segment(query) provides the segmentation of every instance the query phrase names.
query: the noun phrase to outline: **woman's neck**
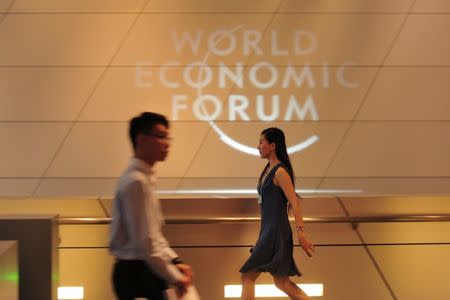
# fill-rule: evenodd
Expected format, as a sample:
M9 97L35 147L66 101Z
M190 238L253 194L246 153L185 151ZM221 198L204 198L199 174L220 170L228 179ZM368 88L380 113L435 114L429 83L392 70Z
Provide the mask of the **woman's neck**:
M277 164L281 162L280 161L276 156L274 152L274 156L273 154L270 158L269 156L268 162L269 160L269 167L271 168Z

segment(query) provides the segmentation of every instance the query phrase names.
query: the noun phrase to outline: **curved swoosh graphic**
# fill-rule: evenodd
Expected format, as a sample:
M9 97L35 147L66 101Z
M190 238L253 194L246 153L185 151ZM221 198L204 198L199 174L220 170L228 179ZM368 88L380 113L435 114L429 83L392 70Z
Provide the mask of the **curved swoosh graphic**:
M223 142L229 146L239 151L256 156L260 155L259 151L254 147L250 147L239 142L230 137L226 134L212 121L208 121L209 124ZM309 147L313 144L319 140L319 138L317 135L313 135L305 140L287 149L288 154L296 153L305 149ZM231 34L245 26L246 25L242 24L230 30L226 33ZM211 53L210 51L207 51L202 61L202 64L205 65ZM197 98L203 95L201 87L197 88ZM200 79L203 71L201 66L197 77ZM217 39L215 42L216 46L225 36ZM206 115L206 109L202 104L201 108Z

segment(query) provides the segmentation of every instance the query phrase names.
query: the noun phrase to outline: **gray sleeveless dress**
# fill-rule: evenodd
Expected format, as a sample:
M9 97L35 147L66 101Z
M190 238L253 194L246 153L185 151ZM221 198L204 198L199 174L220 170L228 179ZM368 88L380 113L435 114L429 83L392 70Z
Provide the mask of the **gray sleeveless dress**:
M293 241L291 228L289 222L287 210L287 205L288 201L281 188L273 183L276 170L280 167L286 168L281 162L272 168L262 184L258 185L258 192L262 198L262 203L260 204L261 212L261 224L259 237L255 245L251 251L251 255L241 268L240 272L244 273L249 271L260 272L268 272L272 275L282 277L287 276L302 275L299 271L293 258Z

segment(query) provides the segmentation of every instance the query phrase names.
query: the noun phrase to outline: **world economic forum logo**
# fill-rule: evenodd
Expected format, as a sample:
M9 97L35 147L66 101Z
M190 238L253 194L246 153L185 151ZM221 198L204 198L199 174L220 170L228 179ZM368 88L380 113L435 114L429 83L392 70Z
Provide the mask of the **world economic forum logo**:
M250 65L242 61L238 61L231 65L219 60L214 67L209 64L211 56L216 59L238 54L248 60L249 57L294 57L311 55L318 49L319 43L316 33L301 29L292 29L289 35L291 39L289 48L282 48L279 33L274 30L267 33L240 25L233 28L212 31L200 30L194 31L171 29L170 35L175 52L179 55L186 51L193 55L202 59L184 65L180 79L176 80L167 76L169 69L182 65L176 61L171 61L159 66L157 78L164 87L175 90L183 86L191 88L195 91L195 99L191 99L187 94L171 93L171 120L179 120L181 113L189 110L197 120L207 122L223 142L236 150L253 155L260 155L256 148L242 144L225 133L216 122L219 118L231 121L251 121L250 112L260 121L268 122L273 121L320 120L313 93L301 99L294 93L290 93L286 99L281 99L281 95L272 92L269 98L266 91L297 90L302 88L317 89L329 89L332 81L344 88L357 88L359 83L346 79L346 70L354 62L345 62L332 69L326 61L314 67L306 63L300 66L289 63L280 67L269 61L259 61ZM221 101L218 95L204 92L205 87L227 88L230 84L242 90L247 87L260 92L250 100L248 94L234 93L228 95L226 101ZM314 134L288 147L288 153L299 152L311 146L319 140L319 136ZM136 83L138 87L152 87L145 79L146 69L138 64L136 70ZM269 46L263 47L263 33L270 38ZM205 46L204 54L199 52Z

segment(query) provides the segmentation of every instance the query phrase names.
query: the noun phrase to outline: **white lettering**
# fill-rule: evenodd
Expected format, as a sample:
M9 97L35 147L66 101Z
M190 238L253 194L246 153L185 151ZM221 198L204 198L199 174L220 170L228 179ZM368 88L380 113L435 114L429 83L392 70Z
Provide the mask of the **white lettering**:
M176 30L172 30L172 39L175 46L175 50L177 54L181 54L180 53L183 47L184 48L186 43L187 43L191 50L193 54L197 55L198 53L201 38L203 34L203 30L200 30L195 33L195 37L192 37L190 33L186 32L183 32L182 35L181 39L179 38Z
M151 88L152 84L149 79L150 79L152 75L152 71L151 69L147 70L143 69L145 68L139 64L136 65L135 80L136 86L140 88ZM142 63L142 65L148 65L148 63Z
M236 39L235 35L231 32L227 30L218 30L213 33L210 36L208 40L208 49L214 54L220 56L225 56L231 54L236 48ZM230 41L229 42L228 48L220 49L218 47L219 44L224 44L220 42L226 38Z
M329 88L330 86L330 80L328 64L326 63L324 63L322 69L322 87L325 88Z
M199 89L205 87L211 82L212 78L212 71L210 67L201 62L195 62L190 64L184 69L183 76L184 80L190 87ZM198 73L197 80L193 78L192 70L198 66ZM202 78L204 73L204 78Z
M280 95L276 94L270 95L256 95L255 102L251 103L249 99L246 95L238 94L232 94L223 102L214 95L208 94L204 94L196 98L192 105L192 112L195 118L202 121L213 121L222 115L223 109L223 103L228 103L228 121L235 121L241 120L246 121L250 121L249 110L255 113L257 120L264 121L273 121L281 119L281 104ZM309 95L301 106L295 95L290 94L284 112L284 121L290 121L296 119L301 120L305 120L309 115L311 120L319 120L313 97ZM172 119L176 120L180 119L180 114L188 110L190 106L187 95L181 94L176 94L172 96Z
M339 83L343 86L347 88L355 88L359 86L359 84L355 82L351 82L345 79L344 77L344 73L346 66L353 65L355 64L351 62L346 62L339 67L336 73L336 77Z
M169 67L173 67L177 65L177 62L171 62L164 64L160 69L160 80L162 84L169 88L178 88L180 87L180 83L178 82L169 82L166 77L166 71Z
M231 121L235 121L238 114L241 118L241 119L246 121L251 120L245 111L248 107L249 103L247 97L243 95L230 95L228 100L229 104L229 120Z
M172 98L172 119L174 120L178 120L178 110L181 109L187 109L187 104L184 102L187 100L187 96L185 95L173 95Z
M304 120L308 111L310 112L312 120L318 120L318 116L316 108L313 99L311 95L308 96L307 99L304 104L303 108L301 108L297 101L296 97L293 95L291 95L284 119L285 121L289 121L292 120L292 116L295 112L296 113L299 120Z
M259 62L251 67L250 70L249 78L250 82L252 82L255 87L263 89L271 88L277 80L278 76L278 72L276 68L271 64L266 62ZM269 80L265 83L258 80L256 74L260 68L264 68L263 67L267 69L270 73Z
M330 68L327 63L322 63L322 65L314 68L307 64L300 66L296 66L289 63L285 67L280 68L266 61L261 61L257 63L246 67L242 62L238 62L233 65L228 65L221 61L217 62L217 67L212 67L202 62L194 62L181 68L180 63L176 61L172 61L157 67L148 67L148 65L136 65L135 80L136 86L140 88L148 88L153 87L154 83L152 79L158 79L163 86L172 89L180 88L184 86L197 89L201 89L213 85L221 89L226 88L234 87L242 89L247 88L261 89L278 88L284 89L291 88L302 88L304 87L313 89L319 87L329 89L331 85L335 84L344 88L355 88L359 87L359 83L351 77L352 73L348 71L347 67L355 64L352 62L346 62L338 67ZM180 69L182 73L180 80L178 74Z
M312 32L307 31L303 30L296 30L294 33L294 51L295 55L304 55L313 53L317 48L318 45L316 35ZM304 39L302 41L302 37L309 40L309 47L305 46L307 47L302 48L303 43L304 44L308 44Z
M286 70L284 76L285 74L282 84L282 88L288 88L291 78L294 80L296 88L300 88L305 80L306 78L309 88L314 88L315 87L315 83L311 69L309 65L305 65L302 69L301 73L297 74L295 69L293 68L291 64L289 64Z
M251 49L254 50L254 53L259 56L263 55L263 51L262 50L258 45L260 43L262 35L260 31L252 30L247 30L243 32L243 53L246 57L247 56L251 55Z
M233 84L240 88L243 88L244 84L243 79L243 67L242 63L236 63L235 69L234 72L226 65L220 61L219 66L219 82L218 84L220 88L226 88L227 86L225 80L227 79L231 80L232 84Z
M292 33L293 41L292 45L288 48L282 48L281 43L287 40L287 38L281 38L277 30L271 30L270 37L270 54L273 56L284 56L293 55L298 56L311 54L318 49L318 41L315 33L307 30L296 30ZM238 36L236 29L220 29L213 32L207 37L207 41L208 51L216 55L221 56L229 55L237 50ZM180 34L175 28L172 32L172 39L175 50L178 55L182 52L184 48L188 48L194 55L199 55L200 50L204 34L204 30L198 30L195 32L182 31ZM260 46L263 32L255 30L241 30L242 48L242 54L246 56L254 54L261 57L264 53L264 49Z
M220 114L222 110L222 104L218 98L216 96L212 95L205 94L198 97L194 103L193 108L194 115L195 115L197 119L204 121L212 121L216 119ZM214 111L212 114L208 114L208 112L206 108L204 103L208 101L212 103L214 107Z
M279 49L278 44L278 36L277 31L272 30L271 35L272 38L271 43L271 47L272 55L277 56L286 56L289 54L287 49Z
M264 95L257 95L256 99L256 103L257 115L259 119L259 120L266 121L273 121L277 119L279 115L279 95L274 95L270 98L272 98L272 111L270 115L266 115L265 112L265 100Z

